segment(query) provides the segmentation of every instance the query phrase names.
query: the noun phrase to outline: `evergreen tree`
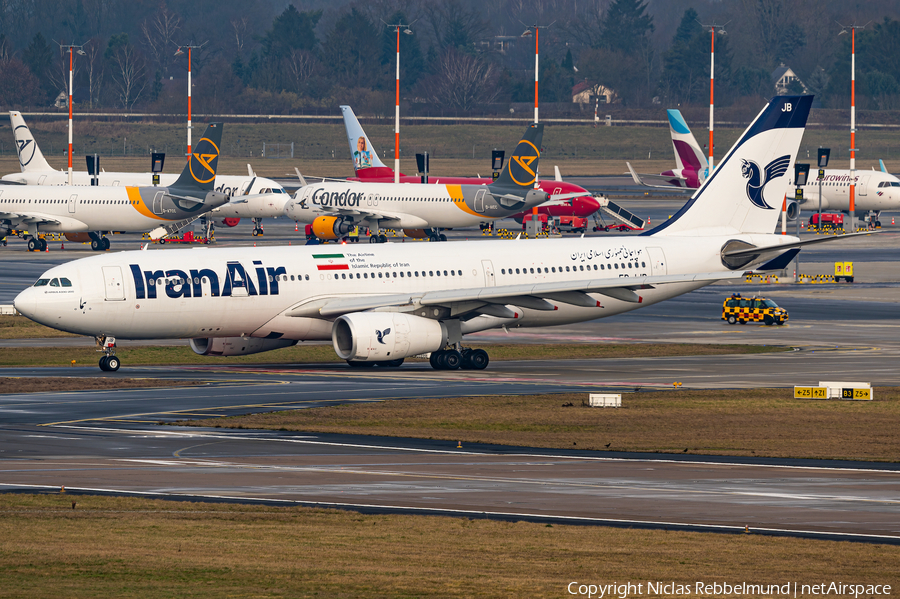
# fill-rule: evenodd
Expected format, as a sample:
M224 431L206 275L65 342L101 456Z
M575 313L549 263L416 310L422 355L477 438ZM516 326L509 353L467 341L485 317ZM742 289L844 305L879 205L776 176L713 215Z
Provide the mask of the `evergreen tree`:
M318 43L315 34L315 28L322 15L322 11L299 12L293 4L289 4L282 14L275 18L272 29L268 31L262 40L263 52L265 56L276 63L288 56L293 49L299 49L312 51Z
M644 0L614 0L607 10L601 23L600 46L609 50L621 52L627 55L632 55L640 52L643 44L647 43L649 34L654 32L653 17L645 13L647 6Z
M23 53L22 60L34 77L36 77L43 92L51 100L55 98L59 91L55 89L50 74L53 57L53 50L47 42L42 33L38 32Z
M417 32L410 35L404 33L404 28L400 30L400 45L401 87L406 90L411 89L423 74L425 70L425 62L418 39ZM395 72L396 65L397 37L396 27L384 27L381 43L381 64L387 67L391 72ZM408 19L402 11L396 11L388 20L388 24L409 23Z
M327 35L322 48L322 58L324 63L330 67L335 78L339 84L349 87L384 88L390 86L385 71L379 60L381 53L381 39L379 32L363 13L354 7L337 20L333 30Z

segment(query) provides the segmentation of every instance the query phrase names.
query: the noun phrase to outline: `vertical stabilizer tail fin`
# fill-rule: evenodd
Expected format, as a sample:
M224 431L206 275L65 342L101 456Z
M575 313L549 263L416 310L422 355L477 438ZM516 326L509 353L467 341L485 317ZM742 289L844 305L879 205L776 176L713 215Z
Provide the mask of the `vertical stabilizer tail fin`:
M521 189L532 189L537 179L544 124L531 124L528 128L496 180L490 185Z
M814 96L776 96L760 113L688 202L670 219L645 234L670 235L687 235L702 232L709 234L755 233L770 234L775 230L782 203L793 175L792 169L805 127Z
M45 159L36 142L30 130L26 124L20 112L16 111L10 111L10 119L14 134L16 147L21 170L23 172L51 171L54 170Z
M677 169L690 169L702 174L708 168L708 161L703 151L678 109L668 109L667 114L670 125L670 132L673 145Z
M365 176L367 169L387 169L392 176L393 171L382 163L377 153L350 106L342 105L341 109L356 174L361 177ZM386 172L382 171L375 176L386 176ZM378 171L370 171L374 173Z
M222 135L222 123L210 123L199 141L193 146L191 155L183 171L172 187L183 189L209 191L214 189L216 175Z

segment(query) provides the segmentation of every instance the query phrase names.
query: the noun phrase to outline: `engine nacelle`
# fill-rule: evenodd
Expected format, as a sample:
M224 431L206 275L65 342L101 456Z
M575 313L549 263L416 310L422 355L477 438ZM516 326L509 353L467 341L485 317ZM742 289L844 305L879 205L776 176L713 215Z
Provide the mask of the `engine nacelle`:
M315 218L312 224L312 230L316 237L320 239L338 239L348 234L353 227L353 225L338 217L324 216Z
M340 316L335 320L332 330L332 340L335 351L341 359L357 361L386 361L404 358L441 349L447 342L448 336L446 327L438 321L407 314L383 312L360 312Z
M296 345L297 341L288 339L271 339L247 337L230 337L228 338L191 338L190 343L191 348L196 354L207 356L233 356L254 354Z
M800 207L798 202L790 200L786 200L786 216L788 220L794 220L798 218L800 211Z

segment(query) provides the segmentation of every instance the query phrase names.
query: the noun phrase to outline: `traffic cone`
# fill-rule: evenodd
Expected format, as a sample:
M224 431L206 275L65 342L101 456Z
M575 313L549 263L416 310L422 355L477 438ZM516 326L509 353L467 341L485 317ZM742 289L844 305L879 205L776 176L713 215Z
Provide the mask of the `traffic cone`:
M295 232L298 232L298 224L299 223L295 222Z
M61 243L61 248L59 249L63 250L65 249L64 244L65 243Z
M891 224L893 225L895 224L895 220L893 216L892 219L892 220Z

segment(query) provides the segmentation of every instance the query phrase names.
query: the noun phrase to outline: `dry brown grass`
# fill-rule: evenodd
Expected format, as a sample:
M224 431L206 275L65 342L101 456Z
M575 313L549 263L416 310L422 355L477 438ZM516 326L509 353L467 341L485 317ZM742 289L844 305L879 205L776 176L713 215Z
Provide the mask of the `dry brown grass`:
M565 597L568 582L594 583L668 581L694 586L695 581L764 584L842 582L900 585L900 547L785 538L548 525L415 516L372 516L329 510L170 502L154 500L60 495L3 495L0 510L0 597L335 597Z
M41 325L22 316L8 315L0 315L0 339L18 339L41 338L74 337L78 336Z
M203 381L188 381L157 379L92 378L74 377L49 377L33 378L11 377L0 377L0 393L10 394L41 392L124 389L135 388L149 388L203 385Z
M877 388L874 401L862 402L794 400L790 389L726 390L688 390L624 394L621 409L581 407L588 393L523 396L501 396L389 401L290 411L189 422L194 425L410 437L534 447L724 455L890 461L900 461L900 388Z

